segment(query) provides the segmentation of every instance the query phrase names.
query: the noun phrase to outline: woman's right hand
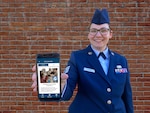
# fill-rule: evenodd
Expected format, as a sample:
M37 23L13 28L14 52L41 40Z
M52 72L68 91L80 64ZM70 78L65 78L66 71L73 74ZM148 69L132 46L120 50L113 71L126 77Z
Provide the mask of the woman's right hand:
M34 92L37 92L37 80L36 69L36 65L34 65L32 69L33 73L32 76L32 80L33 82L31 87L32 87Z

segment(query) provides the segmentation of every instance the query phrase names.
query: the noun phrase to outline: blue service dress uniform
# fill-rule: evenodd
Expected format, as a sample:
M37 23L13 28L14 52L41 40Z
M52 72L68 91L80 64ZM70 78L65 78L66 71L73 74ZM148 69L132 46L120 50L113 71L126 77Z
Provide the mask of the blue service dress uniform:
M69 108L69 113L133 113L133 109L132 94L130 82L130 76L128 68L128 66L126 58L120 55L109 50L110 58L109 67L107 75L105 75L105 74L100 63L99 62L97 57L90 45L88 47L82 50L72 52L67 68L67 73L69 77L63 91L62 96L62 100L68 100L72 97L74 89L75 89L76 85L78 85L78 90L76 95L74 99Z

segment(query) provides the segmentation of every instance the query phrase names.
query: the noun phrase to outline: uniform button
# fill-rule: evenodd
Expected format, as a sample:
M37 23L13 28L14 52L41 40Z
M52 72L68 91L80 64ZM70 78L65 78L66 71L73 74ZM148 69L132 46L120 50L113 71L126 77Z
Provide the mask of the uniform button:
M107 92L111 92L111 88L107 88Z
M107 104L111 104L112 103L110 99L109 101L108 99Z

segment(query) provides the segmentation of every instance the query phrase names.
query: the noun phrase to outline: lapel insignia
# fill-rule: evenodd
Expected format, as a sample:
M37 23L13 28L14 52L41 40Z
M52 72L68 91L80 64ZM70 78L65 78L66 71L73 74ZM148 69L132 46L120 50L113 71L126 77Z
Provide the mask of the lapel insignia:
M114 57L114 53L112 52L111 53Z
M92 52L88 52L88 55L92 55Z

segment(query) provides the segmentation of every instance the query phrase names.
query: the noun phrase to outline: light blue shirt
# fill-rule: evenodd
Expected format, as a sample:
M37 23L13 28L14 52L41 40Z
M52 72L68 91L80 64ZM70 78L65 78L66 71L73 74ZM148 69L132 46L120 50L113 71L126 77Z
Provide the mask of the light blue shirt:
M109 66L110 57L108 49L108 46L103 52L106 57L106 59L104 59L101 55L98 59L99 61L106 75L107 75L108 70ZM95 53L97 57L98 57L98 56L100 52L100 51L97 50L92 47L92 44L91 47Z

